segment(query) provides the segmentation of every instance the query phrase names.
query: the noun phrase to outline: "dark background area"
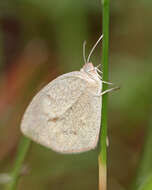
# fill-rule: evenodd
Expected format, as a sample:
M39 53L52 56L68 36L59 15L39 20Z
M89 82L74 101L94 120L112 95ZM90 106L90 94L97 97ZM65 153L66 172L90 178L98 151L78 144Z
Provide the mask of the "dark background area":
M87 46L86 50L88 54L92 46L100 36L102 29L102 20L101 5L99 0L90 1L88 0L61 0L63 1L49 0L42 1L40 0L1 0L0 3L0 108L0 173L5 173L9 172L13 165L19 140L21 136L20 127L20 121L26 108L34 94L40 90L43 86L61 74L72 71L79 70L83 66L82 45L84 40L87 40ZM152 114L152 40L152 26L151 22L152 14L152 2L147 0L119 0L115 1L111 1L110 14L110 46L109 81L121 86L120 90L109 95L109 137L110 145L108 149L108 189L115 190L125 190L131 183L135 176L137 166L142 153L142 147L144 140L146 130ZM40 190L59 189L72 190L90 190L98 188L98 180L97 149L86 153L74 155L60 155L33 142L31 148L27 155L24 167L25 173L20 181L18 190L31 190L35 189ZM102 42L94 53L91 59L95 66L100 64L102 52ZM0 184L0 188L4 187Z

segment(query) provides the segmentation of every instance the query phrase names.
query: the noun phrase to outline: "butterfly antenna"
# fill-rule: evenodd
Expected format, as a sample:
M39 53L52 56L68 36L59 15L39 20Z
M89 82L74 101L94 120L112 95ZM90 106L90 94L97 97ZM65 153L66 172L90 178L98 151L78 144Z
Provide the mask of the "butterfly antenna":
M84 41L83 44L83 57L85 64L87 63L86 58L86 53L85 49L86 45L86 41Z
M87 60L87 64L90 60L90 58L94 50L103 37L103 35L101 35L95 44L92 48L89 54Z

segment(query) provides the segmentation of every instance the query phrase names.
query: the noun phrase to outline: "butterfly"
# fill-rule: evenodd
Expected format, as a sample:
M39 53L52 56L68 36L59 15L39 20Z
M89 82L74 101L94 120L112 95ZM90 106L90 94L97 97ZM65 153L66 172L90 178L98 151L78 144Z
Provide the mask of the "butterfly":
M90 62L90 58L93 51L103 36L101 36L93 47L86 61L85 56L85 42L83 45L83 54L85 63L83 67L78 71L67 73L60 76L55 79L48 84L37 93L27 108L24 114L23 118L21 122L21 130L23 134L31 139L36 142L57 152L67 154L74 153L78 153L88 151L95 148L97 144L99 138L101 119L102 95L116 88L112 88L102 92L102 83L112 84L111 83L103 81L100 75L101 71Z

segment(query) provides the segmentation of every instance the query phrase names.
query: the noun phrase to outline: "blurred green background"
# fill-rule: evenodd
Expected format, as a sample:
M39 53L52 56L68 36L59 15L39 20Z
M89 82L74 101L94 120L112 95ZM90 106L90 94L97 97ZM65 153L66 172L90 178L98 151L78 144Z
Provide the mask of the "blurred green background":
M39 90L46 84L61 74L72 71L79 70L83 66L82 45L84 40L87 40L87 46L86 50L88 54L92 46L100 36L102 31L102 21L101 4L99 0L90 1L88 0L64 0L60 1L54 0L1 0L0 3L0 104L0 173L5 173L9 172L13 165L19 140L21 136L20 127L20 121L26 107L35 93ZM152 113L152 26L151 22L152 16L152 1L146 0L119 0L110 2L110 65L109 80L117 85L122 86L120 90L109 95L109 137L110 145L108 149L108 190L123 190L128 188L132 182L136 174L137 166L142 154L142 148L147 128L149 124ZM24 173L19 183L18 190L31 190L35 189L40 190L57 190L61 189L66 190L89 190L98 189L98 170L97 159L98 149L86 153L74 155L60 155L33 142L31 148L27 155L24 167ZM100 64L102 52L102 42L97 48L91 60L96 65ZM4 186L0 183L0 190Z

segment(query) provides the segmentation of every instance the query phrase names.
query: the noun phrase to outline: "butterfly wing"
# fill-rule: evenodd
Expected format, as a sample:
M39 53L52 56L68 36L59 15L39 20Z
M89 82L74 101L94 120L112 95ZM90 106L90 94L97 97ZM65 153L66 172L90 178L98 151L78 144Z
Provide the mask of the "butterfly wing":
M50 148L58 152L65 153L79 152L86 151L95 147L97 143L98 136L100 128L101 104L101 98L93 95L90 90L86 81L79 77L80 72L73 72L64 75L58 78L51 82L45 87L35 96L25 112L21 125L21 130L25 135L38 143Z

